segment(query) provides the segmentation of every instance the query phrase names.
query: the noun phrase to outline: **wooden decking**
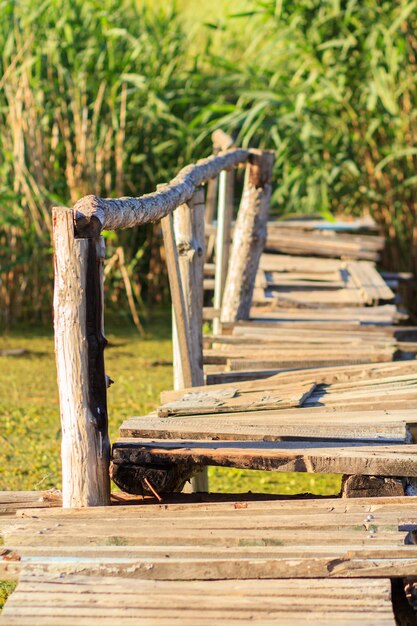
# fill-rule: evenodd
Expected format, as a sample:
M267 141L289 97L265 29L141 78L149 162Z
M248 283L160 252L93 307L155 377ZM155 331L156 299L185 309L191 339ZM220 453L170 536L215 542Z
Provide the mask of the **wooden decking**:
M417 552L410 538L417 525L417 519L410 520L410 514L417 506L416 497L333 499L278 499L266 496L177 496L179 503L152 504L147 501L123 500L111 507L76 510L62 510L55 494L34 502L29 496L12 506L10 494L3 495L3 534L6 546L2 551L1 576L20 577L19 585L8 601L0 620L1 625L93 625L99 620L105 624L210 624L217 622L232 625L253 622L264 624L297 624L302 620L314 624L395 624L392 597L391 579L407 579L410 588L417 573Z
M271 224L265 252L261 259L250 320L223 325L221 335L204 338L206 386L164 392L154 414L126 419L114 444L112 472L115 482L133 495L114 494L112 507L62 510L59 493L0 494L0 525L5 546L1 547L0 578L20 579L0 618L1 626L53 626L107 624L239 626L253 622L264 625L323 624L379 626L416 623L413 595L417 585L417 446L417 329L409 324L399 299L397 276L386 283L375 267L383 242L372 223L336 224L327 230L323 221ZM342 473L342 497L289 497L255 494L186 494L172 493L206 465L275 471Z

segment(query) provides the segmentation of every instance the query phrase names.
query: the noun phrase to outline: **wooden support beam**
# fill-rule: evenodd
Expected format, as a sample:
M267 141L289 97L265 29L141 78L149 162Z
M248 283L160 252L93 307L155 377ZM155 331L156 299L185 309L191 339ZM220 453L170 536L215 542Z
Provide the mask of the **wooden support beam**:
M189 203L181 205L173 214L173 219L181 282L190 337L191 365L193 385L204 385L202 338L203 286L204 260L204 190L199 188ZM174 389L184 389L183 363L179 347L177 327L174 314L173 319L173 341Z
M186 387L193 387L192 360L192 352L186 304L181 279L178 252L175 241L175 236L172 212L161 220L166 257L171 296L175 321L176 334L178 347L178 356L177 361L181 362L182 379Z
M180 273L189 330L191 355L191 370L193 386L204 385L202 323L203 299L204 255L204 224L205 212L203 188L199 188L195 193L191 201L177 208L173 215L173 220ZM173 345L174 389L182 389L186 386L184 382L183 363L180 352L176 319L173 314ZM195 492L208 492L208 481L207 468L204 469L191 479L191 489Z
M217 220L216 247L215 285L214 290L214 308L219 309L221 308L229 261L229 254L231 231L231 226L233 215L234 172L225 170L220 173L219 180L219 196ZM220 330L220 320L216 318L213 325L213 330L214 334L219 334Z
M216 213L218 194L218 188L219 180L217 176L214 178L209 180L207 184L206 210L205 220L207 224L212 224L214 217Z
M221 322L233 322L239 319L247 319L249 315L255 281L260 258L266 239L266 230L272 186L272 171L274 160L274 153L269 151L251 151L246 169L243 194L235 228L229 268L223 298Z
M103 353L106 342L103 333L103 276L104 242L103 238L89 239L74 239L73 211L69 208L59 207L53 210L53 232L55 272L54 311L55 346L62 432L62 486L64 507L77 507L106 505L110 504L110 486L109 475L110 445L108 436L106 390Z

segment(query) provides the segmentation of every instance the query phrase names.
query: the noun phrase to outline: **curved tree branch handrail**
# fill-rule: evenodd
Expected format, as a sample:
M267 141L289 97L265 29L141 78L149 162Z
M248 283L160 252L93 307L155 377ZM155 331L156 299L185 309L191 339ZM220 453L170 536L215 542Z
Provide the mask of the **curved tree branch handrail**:
M137 198L129 197L117 199L100 198L93 195L86 196L77 201L73 208L76 233L78 237L97 237L103 229L110 230L124 229L160 220L180 205L190 200L197 187L208 180L218 175L222 170L232 168L246 161L251 151L247 150L234 148L200 160L195 164L191 164L182 169L174 179L161 187L158 191Z

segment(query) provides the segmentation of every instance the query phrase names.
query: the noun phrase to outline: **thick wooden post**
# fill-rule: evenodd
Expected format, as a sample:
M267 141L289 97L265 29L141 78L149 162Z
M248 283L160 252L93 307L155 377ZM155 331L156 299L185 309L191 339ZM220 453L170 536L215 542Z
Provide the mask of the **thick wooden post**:
M234 173L233 170L228 171L224 170L220 173L219 180L219 196L217 222L216 245L215 281L214 294L214 309L221 310L222 302L228 267L231 232L231 227L233 215ZM213 334L219 334L220 330L220 318L215 318L213 324Z
M75 239L73 209L58 207L53 210L53 232L55 272L54 307L55 346L62 432L62 486L64 507L77 507L106 505L110 504L110 481L109 477L110 445L109 441L106 394L106 383L103 354L106 343L103 333L103 276L104 240L100 237L92 239Z
M259 261L265 244L267 224L272 187L272 172L274 160L274 153L270 151L251 151L245 174L244 188L233 237L233 242L223 299L221 318L221 322L233 322L239 319L248 319Z

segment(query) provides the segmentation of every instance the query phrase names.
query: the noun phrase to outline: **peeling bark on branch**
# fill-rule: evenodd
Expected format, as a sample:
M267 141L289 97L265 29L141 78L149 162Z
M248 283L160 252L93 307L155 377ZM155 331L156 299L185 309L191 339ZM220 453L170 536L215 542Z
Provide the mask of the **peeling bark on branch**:
M115 230L128 228L151 222L156 222L180 205L185 203L191 199L197 187L208 180L217 176L222 169L230 169L243 162L248 158L249 151L241 149L232 149L201 160L182 169L176 177L156 192L137 198L105 199L90 195L80 199L73 207L76 232L77 237L97 237L103 229Z

